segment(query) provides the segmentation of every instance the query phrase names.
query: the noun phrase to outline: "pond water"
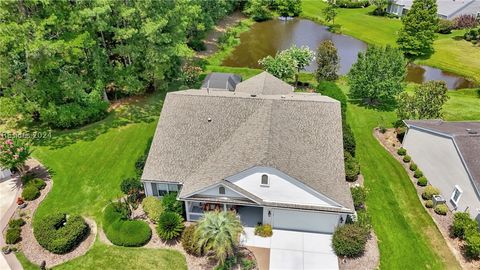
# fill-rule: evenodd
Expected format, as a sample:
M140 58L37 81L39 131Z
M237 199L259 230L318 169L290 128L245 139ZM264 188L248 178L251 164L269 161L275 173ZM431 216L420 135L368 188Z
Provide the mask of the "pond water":
M367 50L367 44L350 36L335 34L328 31L327 27L306 19L294 19L289 21L273 20L254 24L250 30L241 34L240 38L241 42L228 57L221 63L226 66L260 68L258 60L268 55L274 55L279 51L289 48L293 44L300 46L304 45L315 51L322 40L331 39L336 46L340 59L340 65L339 74L346 74L357 60L358 53ZM413 64L408 67L407 81L419 83L429 80L445 80L450 89L466 88L475 86L472 82L460 76L431 67L414 65ZM315 70L315 63L313 62L305 69L310 72Z

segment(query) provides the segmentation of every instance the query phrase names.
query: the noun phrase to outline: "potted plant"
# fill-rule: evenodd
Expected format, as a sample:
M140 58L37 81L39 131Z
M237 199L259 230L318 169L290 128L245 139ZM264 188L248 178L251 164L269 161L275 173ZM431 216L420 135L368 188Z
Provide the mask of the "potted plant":
M18 197L16 202L20 209L21 208L25 208L27 205L24 200L23 198L19 197Z
M2 250L3 254L8 255L11 251L11 250L9 246L6 246L2 247Z

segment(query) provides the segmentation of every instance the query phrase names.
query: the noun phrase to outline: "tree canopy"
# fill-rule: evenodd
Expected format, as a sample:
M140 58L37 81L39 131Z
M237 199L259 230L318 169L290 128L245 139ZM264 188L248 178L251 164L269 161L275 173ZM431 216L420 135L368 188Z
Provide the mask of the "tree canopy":
M359 53L357 62L352 67L347 76L351 89L350 93L353 98L362 99L367 103L373 105L380 103L388 103L394 100L396 95L403 91L404 87L404 81L406 74L406 61L402 54L399 50L389 46L385 47L373 46L369 46L365 53Z
M337 73L339 68L339 57L336 48L334 44L331 40L323 40L317 50L317 54L316 58L317 68L316 73L315 73L317 81L327 80L328 81L335 81L338 77Z
M258 61L264 68L267 71L273 75L284 80L288 80L295 79L295 82L297 82L299 72L305 69L309 64L313 60L314 54L307 46L297 47L295 45L287 49L277 53L275 57L268 56Z
M447 94L448 90L446 83L443 81L428 81L420 85L415 86L413 96L405 92L399 95L397 99L398 104L396 112L400 120L411 119L436 119L442 117L442 107L449 98Z

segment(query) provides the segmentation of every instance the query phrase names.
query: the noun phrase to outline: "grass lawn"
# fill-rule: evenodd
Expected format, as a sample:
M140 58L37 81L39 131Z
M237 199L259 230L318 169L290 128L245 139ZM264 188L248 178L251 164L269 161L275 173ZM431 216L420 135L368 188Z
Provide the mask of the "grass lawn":
M466 120L480 120L480 89L477 90L473 89L464 89L466 90L449 91L449 96L450 98L444 106L443 110L444 118L447 120L455 121Z
M458 40L458 36L463 35L462 31L455 31L449 35L438 35L437 39L434 43L435 52L429 59L416 61L420 64L432 66L461 75L472 78L480 83L480 47L475 47L470 43L463 40ZM337 9L338 13L334 23L340 24L342 33L349 35L366 42L370 44L383 45L392 45L396 46L397 35L402 25L400 20L374 16L367 14L375 8L371 6L367 8L351 9ZM303 11L302 16L306 18L323 22L324 18L322 10L328 4L320 0L302 0Z

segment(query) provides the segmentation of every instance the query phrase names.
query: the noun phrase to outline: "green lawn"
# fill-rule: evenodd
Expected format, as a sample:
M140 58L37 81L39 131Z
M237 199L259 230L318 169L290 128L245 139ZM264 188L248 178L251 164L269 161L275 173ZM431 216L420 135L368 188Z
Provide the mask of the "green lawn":
M477 90L473 89L464 89L466 90L449 91L449 96L450 98L444 106L443 111L445 120L457 121L464 120L480 120L480 89Z
M480 47L475 47L470 43L463 40L459 40L458 36L463 35L462 31L455 31L449 35L439 35L434 44L435 52L429 59L418 61L418 63L432 66L468 77L480 82ZM366 42L370 44L385 45L396 45L397 34L401 27L401 20L374 16L367 14L375 8L369 6L368 8L350 9L337 9L338 13L334 23L340 24L342 33L349 35ZM328 4L320 0L302 0L303 11L302 16L321 22L325 21L321 10Z

